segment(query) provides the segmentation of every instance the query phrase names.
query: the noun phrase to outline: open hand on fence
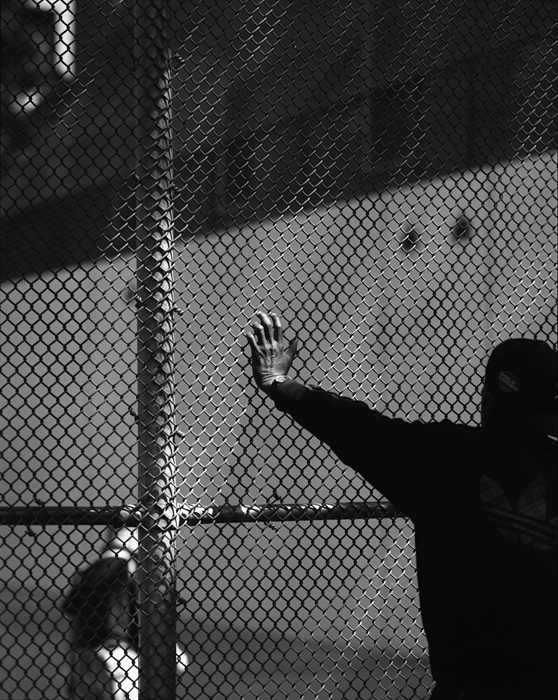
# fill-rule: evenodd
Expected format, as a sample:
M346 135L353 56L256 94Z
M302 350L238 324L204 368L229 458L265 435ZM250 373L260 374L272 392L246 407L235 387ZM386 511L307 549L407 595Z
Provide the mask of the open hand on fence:
M281 322L278 316L272 312L269 316L262 312L257 312L258 321L252 324L252 333L248 332L246 334L251 349L253 374L257 386L264 391L268 392L277 378L288 376L288 372L297 353L297 338L294 339L285 347Z

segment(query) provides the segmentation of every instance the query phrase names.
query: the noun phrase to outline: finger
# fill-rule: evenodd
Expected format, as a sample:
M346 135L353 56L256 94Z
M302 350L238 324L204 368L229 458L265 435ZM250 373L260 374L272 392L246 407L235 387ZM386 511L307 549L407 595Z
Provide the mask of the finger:
M257 345L255 337L250 333L246 333L245 336L248 341L249 345L251 349L252 355L255 355L257 352Z
M273 338L277 343L281 342L283 338L282 331L282 327L280 319L274 312L270 314L273 330Z
M260 312L257 314L262 325L265 339L270 342L271 342L273 335L272 324L268 316L264 312Z
M262 325L258 323L254 323L252 326L253 333L255 337L256 343L260 345L265 345L265 333L264 329Z

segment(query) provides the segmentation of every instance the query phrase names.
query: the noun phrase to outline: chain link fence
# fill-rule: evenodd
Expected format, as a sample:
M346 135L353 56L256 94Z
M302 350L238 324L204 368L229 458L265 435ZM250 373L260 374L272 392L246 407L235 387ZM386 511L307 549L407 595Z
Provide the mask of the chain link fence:
M556 344L556 200L555 3L542 1L356 2L97 0L8 0L2 3L2 234L1 639L1 700L45 699L348 700L427 698L432 684L417 597L412 523L314 439L272 409L252 384L244 332L257 310L275 310L302 347L296 366L299 379L360 398L391 416L477 424L485 358L496 341L523 334Z

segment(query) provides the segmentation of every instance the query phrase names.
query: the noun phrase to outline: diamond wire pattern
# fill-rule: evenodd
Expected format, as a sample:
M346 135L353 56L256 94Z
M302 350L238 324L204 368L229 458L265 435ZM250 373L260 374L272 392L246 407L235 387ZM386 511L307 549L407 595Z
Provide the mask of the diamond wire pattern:
M555 161L554 2L485 3L212 1L172 2L170 87L173 91L176 344L176 411L179 502L184 506L375 501L383 497L284 416L277 415L252 384L243 332L258 309L279 312L288 337L299 337L298 378L366 401L383 412L411 419L476 422L483 365L494 342L519 334L556 342ZM137 502L136 358L138 183L135 156L137 108L132 2L9 1L2 4L2 373L2 507L111 506ZM193 661L178 681L177 698L244 700L360 700L428 697L431 682L415 577L412 523L404 518L183 526L179 532L177 634ZM105 527L2 526L1 686L11 700L87 696L78 686L70 691L73 631L61 607L77 570L97 559L113 533ZM135 700L133 668L108 678L98 659L89 670L87 697Z

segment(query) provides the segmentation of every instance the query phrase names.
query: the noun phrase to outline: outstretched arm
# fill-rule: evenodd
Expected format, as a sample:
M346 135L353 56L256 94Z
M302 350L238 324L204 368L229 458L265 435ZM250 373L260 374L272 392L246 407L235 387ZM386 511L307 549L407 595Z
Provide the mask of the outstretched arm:
M274 314L267 315L260 312L247 337L251 348L253 373L256 384L274 400L276 408L288 414L300 425L333 450L343 463L354 469L397 506L411 513L413 503L433 491L429 485L430 441L428 426L385 417L362 402L295 381L285 381L296 353L296 340L285 347L280 319Z
M298 381L284 381L292 378L287 376L296 355L297 344L295 339L286 347L281 322L277 315L257 312L257 321L252 324L251 331L246 334L251 350L251 359L254 379L257 386L273 399L277 408L290 414L300 425L308 430L320 440L330 446L345 463L355 467L356 454L362 454L361 443L369 438L370 430L360 428L360 424L369 420L371 413L364 404L314 387L308 387Z

